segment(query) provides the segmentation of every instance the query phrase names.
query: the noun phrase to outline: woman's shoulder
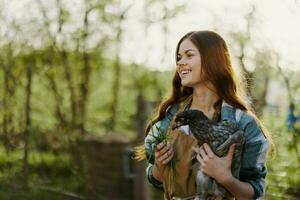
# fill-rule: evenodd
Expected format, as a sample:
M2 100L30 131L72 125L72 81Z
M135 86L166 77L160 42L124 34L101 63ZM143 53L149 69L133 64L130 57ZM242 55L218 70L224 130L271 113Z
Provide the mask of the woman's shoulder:
M221 116L222 120L230 120L236 122L241 130L243 130L244 134L246 138L246 141L253 140L265 140L265 137L261 128L260 122L258 120L253 114L247 112L235 107L228 104L224 104L222 107Z
M239 126L243 126L239 128L243 128L241 129L245 128L243 127L250 123L254 123L257 124L257 120L255 116L250 113L247 112L235 107L225 103L222 104L221 113L221 119L224 120L228 120L233 121L239 124Z
M251 125L255 126L259 126L259 123L257 118L252 114L237 108L236 109L236 117L239 121L237 122L240 124L241 128L245 128L247 126Z
M170 123L172 120L174 116L175 116L179 109L179 103L174 103L176 104L171 105L166 109L164 117L160 120L155 123L152 127L152 129L157 127L164 132L166 132Z
M171 105L166 109L166 114L174 115L178 112L180 105L180 103L175 103Z

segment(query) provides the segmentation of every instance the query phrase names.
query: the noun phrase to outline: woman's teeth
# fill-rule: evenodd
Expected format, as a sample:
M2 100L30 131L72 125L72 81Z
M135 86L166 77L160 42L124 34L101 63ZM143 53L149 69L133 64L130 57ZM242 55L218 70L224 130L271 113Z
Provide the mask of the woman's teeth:
M181 72L182 76L183 75L187 74L191 72L191 70L184 70L182 71Z

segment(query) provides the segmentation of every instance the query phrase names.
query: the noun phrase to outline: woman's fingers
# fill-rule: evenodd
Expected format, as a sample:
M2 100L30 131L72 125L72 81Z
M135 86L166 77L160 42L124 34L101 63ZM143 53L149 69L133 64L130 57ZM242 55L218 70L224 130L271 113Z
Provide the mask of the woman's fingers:
M172 146L170 144L165 147L167 148L162 149L160 152L161 156L162 155L160 159L160 161L164 163L172 158L173 150Z
M203 144L203 145L197 148L197 155L196 157L199 163L200 163L201 169L203 172L203 169L207 163L209 159L213 158L213 154L214 155L210 149L207 144ZM208 146L205 146L206 145Z
M236 144L232 144L229 149L229 151L228 151L226 156L227 160L233 161L232 160L232 159L234 152Z
M213 158L215 154L213 152L209 146L209 145L205 143L204 142L203 147L209 158Z
M164 147L159 150L159 152L162 156L163 155L167 152L168 152L171 147L171 144L169 143L167 143Z
M199 162L200 162L201 166L202 166L204 161L203 160L203 159L200 154L196 154L198 155L196 157Z
M158 144L155 148L155 159L158 160L163 154L166 148L166 143L164 142L162 142Z
M163 143L158 144L155 152L155 158L158 163L163 164L167 164L172 158L174 154L172 146L170 143L165 143L161 142Z
M156 144L156 149L154 150L159 151L167 144L164 142L165 141L162 142L157 145Z
M203 146L204 145L202 145L199 150L199 154L203 160L206 160L207 158L207 154L204 149Z
M170 149L170 151L166 153L169 155L162 161L162 164L167 164L170 160L171 162L171 158L172 159L174 154L173 149Z

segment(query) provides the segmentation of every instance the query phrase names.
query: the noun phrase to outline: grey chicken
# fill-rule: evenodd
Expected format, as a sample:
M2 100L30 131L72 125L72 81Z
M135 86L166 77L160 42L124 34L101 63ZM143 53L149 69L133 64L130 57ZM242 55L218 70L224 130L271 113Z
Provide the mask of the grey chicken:
M239 174L241 161L241 157L243 146L245 139L243 133L235 122L229 121L214 122L206 117L202 111L196 110L187 110L176 115L175 120L173 126L173 130L179 127L188 126L189 130L197 140L198 140L199 144L207 143L215 154L219 157L225 156L228 151L231 144L236 144L232 162L232 173L234 177L238 178ZM198 197L196 199L206 200L213 199L217 197L226 197L227 192L225 188L220 185L213 179L204 174L200 169L200 162L195 162L199 165L196 168L196 177L197 193Z

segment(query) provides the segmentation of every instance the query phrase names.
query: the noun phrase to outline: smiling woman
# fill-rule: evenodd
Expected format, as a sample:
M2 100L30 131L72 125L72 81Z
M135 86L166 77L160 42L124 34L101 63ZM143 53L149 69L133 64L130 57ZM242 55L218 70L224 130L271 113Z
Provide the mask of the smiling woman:
M205 186L205 194L199 192L196 188L194 163L199 163L200 170L228 190L227 197L232 196L238 199L256 199L262 197L265 191L265 178L266 174L265 161L268 145L271 140L268 134L243 97L241 88L231 65L230 56L226 43L220 35L211 31L192 31L183 36L176 47L176 71L173 78L172 95L161 103L156 117L146 127L145 149L149 164L146 172L150 183L164 191L166 199L182 198L193 199L205 196L205 199L217 199L226 197L221 194L214 193L214 186ZM211 120L216 122L231 121L236 124L245 136L245 143L243 147L241 166L239 177L233 176L231 171L232 159L236 145L232 144L224 157L219 157L214 154L209 145L197 142L193 136L176 132L171 129L174 117L178 113L190 109L200 110ZM171 166L175 173L174 179L170 179L170 173L167 166ZM192 148L200 144L199 151L193 153ZM161 142L157 142L157 138L166 138Z
M180 46L177 56L177 65L176 69L181 79L183 85L189 86L199 82L201 82L201 76L200 78L201 72L201 57L199 51L198 51L196 46L189 40L184 40Z

